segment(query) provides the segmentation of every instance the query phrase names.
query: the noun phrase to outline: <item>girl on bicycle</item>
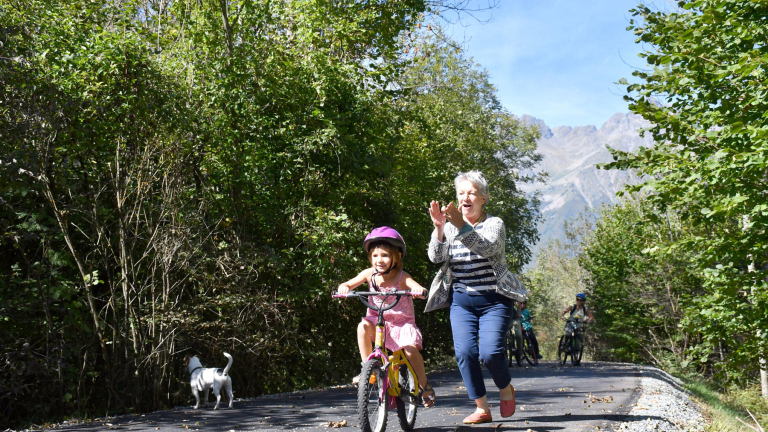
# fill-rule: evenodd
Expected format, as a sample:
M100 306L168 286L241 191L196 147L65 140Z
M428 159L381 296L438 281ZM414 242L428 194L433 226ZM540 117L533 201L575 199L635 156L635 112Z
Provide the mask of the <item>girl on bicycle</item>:
M538 342L532 328L530 311L527 308L527 301L523 301L521 302L517 302L517 308L520 319L522 329L530 339L534 349L536 355L539 360L543 357L540 354L539 349Z
M373 229L364 239L364 247L368 255L371 267L364 270L355 277L339 285L338 294L346 294L367 281L370 291L412 291L415 295L423 297L426 291L421 285L414 281L408 273L402 270L403 257L406 251L406 245L401 235L395 229L385 226ZM435 399L435 392L427 380L423 359L419 351L422 347L422 335L416 324L412 297L403 297L394 308L384 312L386 337L386 348L394 352L403 349L420 383L425 383L422 387L422 397L425 407L433 406ZM360 355L364 363L372 352L372 343L375 337L375 325L377 318L377 313L370 309L357 327L357 337ZM379 305L384 301L385 297L377 297L370 299ZM355 378L359 381L359 376Z

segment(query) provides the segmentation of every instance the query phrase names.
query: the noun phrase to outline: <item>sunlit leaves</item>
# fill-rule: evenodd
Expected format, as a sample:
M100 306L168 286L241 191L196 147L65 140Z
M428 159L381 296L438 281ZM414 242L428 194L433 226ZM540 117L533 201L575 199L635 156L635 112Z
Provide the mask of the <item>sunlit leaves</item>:
M762 207L767 198L766 119L768 84L765 80L765 61L768 49L763 42L768 34L768 6L761 2L732 0L678 2L682 9L674 11L657 10L641 5L634 10L630 28L649 49L643 55L651 68L632 73L640 82L627 85L630 109L656 124L649 130L658 144L653 148L631 155L616 152L610 168L637 169L647 176L646 189L651 192L647 199L658 209L672 211L701 232L685 241L677 240L678 247L690 254L706 289L706 294L698 298L686 317L692 328L701 329L704 340L696 359L706 359L705 352L724 338L738 338L739 344L726 346L727 364L754 367L757 357L768 355L768 345L758 337L758 329L768 328L768 311L759 294L765 288L768 254L764 239L768 220Z

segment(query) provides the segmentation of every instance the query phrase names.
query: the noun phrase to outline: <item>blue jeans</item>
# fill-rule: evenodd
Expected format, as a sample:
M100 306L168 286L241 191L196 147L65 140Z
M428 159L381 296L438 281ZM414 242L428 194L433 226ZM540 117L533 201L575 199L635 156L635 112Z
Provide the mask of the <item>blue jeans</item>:
M506 335L511 322L513 304L512 300L494 292L475 296L454 292L450 311L450 315L456 359L470 399L473 400L481 398L486 395L480 361L487 367L498 389L506 388L510 383L511 379L505 355Z

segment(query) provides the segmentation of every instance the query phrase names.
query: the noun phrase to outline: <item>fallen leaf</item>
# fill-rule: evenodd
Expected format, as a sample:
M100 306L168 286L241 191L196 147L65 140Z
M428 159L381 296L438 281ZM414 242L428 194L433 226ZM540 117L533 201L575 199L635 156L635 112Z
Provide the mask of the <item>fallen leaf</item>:
M347 421L345 420L337 422L330 421L326 426L326 427L335 428L346 427L347 425Z

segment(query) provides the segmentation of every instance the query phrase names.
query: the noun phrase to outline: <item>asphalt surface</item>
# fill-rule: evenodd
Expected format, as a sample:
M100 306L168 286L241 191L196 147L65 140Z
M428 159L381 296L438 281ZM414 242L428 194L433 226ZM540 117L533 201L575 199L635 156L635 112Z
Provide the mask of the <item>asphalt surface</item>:
M485 430L530 431L600 431L614 429L620 422L636 420L627 415L640 396L638 368L630 365L585 362L576 367L569 365L561 366L552 362L544 362L537 367L514 367L510 369L516 391L517 411L512 417L502 419L498 411L498 394L486 370L486 386L489 390L489 401L492 407L493 422L481 425L463 425L462 420L474 410L474 403L469 399L458 371L430 374L429 378L438 396L435 406L428 409L422 407L418 410L415 429L423 432ZM339 430L358 430L356 410L356 387L344 387L235 401L233 409L224 408L214 412L212 403L205 409L178 408L149 414L124 416L97 420L87 424L57 426L56 431L88 432L108 430L131 431L170 431L189 430L222 431L274 430L285 431L329 431L336 424L347 422ZM389 411L387 432L400 431L396 410Z

